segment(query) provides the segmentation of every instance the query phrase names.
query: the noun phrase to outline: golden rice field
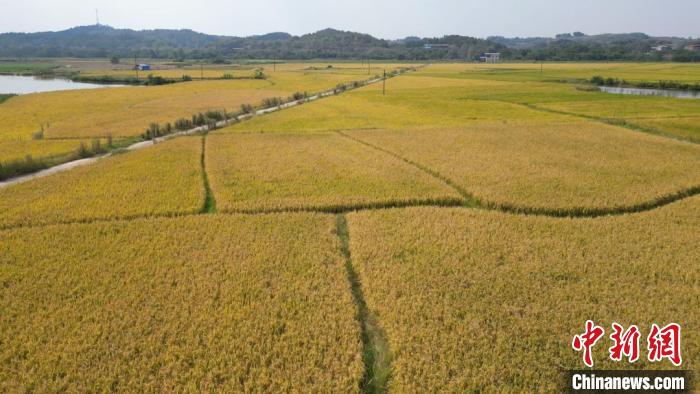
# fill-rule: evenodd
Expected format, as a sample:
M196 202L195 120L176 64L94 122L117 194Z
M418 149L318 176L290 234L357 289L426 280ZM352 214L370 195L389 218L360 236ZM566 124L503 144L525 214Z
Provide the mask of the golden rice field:
M360 333L332 217L312 214L296 215L289 214L272 216L213 216L56 226L1 232L0 241L0 346L0 392L102 392L106 391L137 392L211 391L222 392L353 392L362 373Z
M561 392L561 370L582 368L581 356L571 349L572 337L583 330L586 319L591 319L610 330L611 323L637 324L646 335L652 323L678 322L683 328L684 369L698 372L700 368L698 327L700 322L697 306L700 302L700 272L697 268L700 252L697 234L700 229L700 199L696 197L653 211L634 215L593 219L560 219L521 216L461 209L417 208L356 213L348 215L352 261L361 282L366 302L388 338L392 370L389 386L391 392ZM595 369L643 368L668 369L671 365L653 365L642 359L634 366L611 362L607 356L608 344L602 342L594 348Z
M0 150L2 153L2 158L0 164L6 162L18 159L22 159L29 155L34 158L45 157L59 157L74 152L79 146L81 142L89 146L91 140L72 139L52 140L43 140L21 139L0 139Z
M589 318L610 330L611 323L637 324L646 336L651 324L681 323L683 364L677 368L666 362L613 363L607 358L607 340L593 349L598 369L680 369L700 373L700 269L700 128L700 100L621 96L591 91L590 86L555 81L600 75L639 80L700 81L698 65L610 63L535 65L436 64L387 80L385 96L379 83L246 120L221 130L184 137L99 160L92 165L0 188L0 392L9 392L491 392L561 392L562 372L583 367L581 356L570 345ZM299 91L316 92L374 75L364 63L320 62L229 66L240 74L262 66L269 79L200 81L157 87L138 87L19 96L0 104L0 158L55 155L107 130L117 138L133 138L153 121L165 122L206 109L236 110L239 105ZM75 61L80 72L111 72L102 62ZM39 124L45 124L45 140L31 139ZM405 64L375 64L376 72Z
M173 122L180 118L190 118L192 114L209 110L225 110L236 113L242 104L258 105L263 99L275 97L285 98L296 92L314 93L331 89L340 83L369 79L367 75L349 72L304 71L299 64L287 71L268 72L268 80L232 80L198 81L162 86L112 88L108 89L50 92L15 97L0 105L0 163L20 159L30 154L34 157L56 156L69 154L77 148L79 141L53 141L68 139L72 140L111 136L116 139L139 136L152 123ZM92 76L106 75L119 76L123 71L116 71L95 69L86 72ZM44 137L40 140L33 139L33 134L44 128ZM220 69L212 69L207 72L220 73ZM176 70L163 70L170 73Z
M271 85L265 81L242 80L244 81L214 81L183 83L163 86L114 88L106 89L65 91L25 95L12 98L0 106L0 115L4 123L0 139L31 139L31 134L36 131L43 125L45 130L45 138L83 138L108 136L127 137L141 134L148 126L149 122L160 122L173 121L181 117L189 118L192 114L209 109L222 109L237 110L240 104L251 102L256 103L266 97L285 92L265 89Z
M636 98L600 100L545 103L540 107L553 110L591 117L626 121L631 124L646 127L655 130L659 133L688 140L700 144L700 100L684 100L650 97L640 97Z
M89 166L81 167L62 173L5 188L0 188L0 228L40 224L111 219L124 219L137 216L172 215L200 212L204 203L204 188L202 183L201 154L201 138L187 137L164 142L154 147L109 157Z
M383 96L378 84L339 96L329 98L305 107L294 108L230 127L230 131L276 132L294 132L360 129L395 128L436 126L453 126L473 123L516 120L537 122L562 120L560 115L535 111L513 103L457 98L462 89L447 88L409 89ZM387 84L392 85L394 79Z
M572 120L568 122L485 124L473 125L454 128L410 129L348 131L349 135L374 146L380 147L445 177L486 205L505 208L525 210L593 212L599 210L615 210L660 200L677 192L700 188L700 146L586 121Z
M700 143L700 100L687 99L683 100L661 97L642 97L615 95L599 92L577 91L576 85L552 82L569 79L589 79L596 75L625 79L631 82L655 82L667 80L689 83L700 82L700 66L693 64L658 64L600 63L590 64L568 63L556 64L545 64L541 70L539 64L459 65L435 65L422 70L402 80L403 85L410 85L411 78L417 78L438 80L443 79L456 84L473 83L480 81L492 85L487 88L472 89L461 97L465 98L482 99L534 104L544 108L592 117L622 121L649 129L654 132ZM422 82L413 86L422 86Z
M150 74L154 77L159 77L171 79L181 79L184 77L189 77L193 79L218 79L226 77L239 78L250 78L254 76L254 67L248 67L244 69L232 67L230 68L212 68L209 66L202 68L191 66L192 67L178 68L156 69L138 72L138 78L144 81ZM79 76L90 77L101 77L103 76L125 78L137 78L136 70L119 68L121 69L107 69L103 70L97 69L80 72Z
M314 209L329 210L343 210L354 207L399 205L419 202L430 203L458 201L461 196L442 182L395 158L368 148L361 144L334 134L305 134L301 135L279 134L213 134L207 138L206 166L212 189L217 201L217 209L224 212Z
M490 64L436 64L425 70L424 74L441 77L454 78L504 80L519 81L537 80L541 81L569 79L589 79L596 75L627 80L631 82L669 80L687 82L700 82L700 68L697 64L689 63L630 63L618 62L580 63L564 62L562 63L512 63Z

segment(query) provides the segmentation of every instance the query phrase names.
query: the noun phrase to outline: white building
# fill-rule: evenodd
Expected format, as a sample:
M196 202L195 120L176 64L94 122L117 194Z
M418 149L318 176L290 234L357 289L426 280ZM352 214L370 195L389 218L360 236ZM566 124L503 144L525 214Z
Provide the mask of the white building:
M500 62L500 53L484 53L484 55L480 57L480 61L487 63L496 63Z

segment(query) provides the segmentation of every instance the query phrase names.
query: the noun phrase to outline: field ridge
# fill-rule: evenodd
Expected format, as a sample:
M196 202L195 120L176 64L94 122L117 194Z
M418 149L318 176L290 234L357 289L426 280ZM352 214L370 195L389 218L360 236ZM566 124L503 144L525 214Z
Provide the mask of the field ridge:
M700 144L697 140L681 136L671 134L652 127L643 126L631 123L623 119L607 118L575 113L571 112L552 109L541 107L535 104L527 103L521 103L509 102L537 111L554 114L572 116L601 123L608 125L620 127L635 131L684 142L695 144Z
M617 206L606 208L594 208L578 207L563 209L535 208L510 204L494 203L477 198L465 189L458 185L451 179L428 167L391 151L349 135L340 131L335 131L340 135L367 146L397 158L409 164L442 181L463 196L464 200L463 204L465 207L499 211L506 213L521 215L557 217L587 218L643 212L655 209L686 198L700 194L700 185L695 186L655 198L651 200L628 206Z
M201 162L202 175L203 179L203 184L205 195L204 202L201 214L207 214L216 213L216 200L212 190L210 186L209 180L206 168L206 151L207 133L204 133L202 137Z
M591 219L614 216L645 213L700 195L700 185L686 190L648 202L626 207L576 211L560 211L554 210L491 204L471 205L472 201L457 199L433 200L399 201L387 203L373 203L342 206L282 208L222 211L217 211L217 215L244 215L249 216L291 213L346 214L354 212L379 211L390 209L429 208L442 208L446 209L455 208L473 209L489 211L495 211L516 216L535 216L557 218L582 219ZM203 215L207 212L192 213L188 212L169 212L169 213L134 215L125 216L117 218L88 218L76 220L67 220L48 223L10 225L0 225L0 231L8 231L26 228L44 228L67 225L118 222L127 222L141 220L169 218L173 219Z
M352 262L349 240L350 234L346 216L340 213L336 218L336 233L341 242L341 250L345 260L345 265L353 299L357 307L356 318L360 324L363 347L363 355L364 371L360 385L361 393L388 393L388 384L391 374L391 354L388 339L384 330L382 330L377 320L377 316L370 311L365 300L361 282Z

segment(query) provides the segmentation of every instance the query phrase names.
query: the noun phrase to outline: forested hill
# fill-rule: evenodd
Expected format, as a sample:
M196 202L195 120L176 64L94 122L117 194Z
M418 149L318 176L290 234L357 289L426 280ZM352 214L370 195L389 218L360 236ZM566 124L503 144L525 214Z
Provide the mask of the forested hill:
M700 43L700 40L696 40L678 37L655 37L640 33L587 35L581 32L560 34L555 37L547 37L507 38L499 36L488 37L489 41L503 45L507 47L507 57L512 60L517 60L584 61L636 60L657 61L664 60L687 61L700 61L700 52L685 50L688 45Z
M657 38L638 33L633 34L588 36L582 33L565 34L552 38L517 38L491 37L487 40L456 35L433 38L408 37L400 40L384 40L365 34L328 29L301 36L295 36L281 32L245 37L214 36L187 30L143 30L117 29L103 25L77 27L59 32L25 33L0 33L0 57L76 57L81 58L130 57L176 59L352 59L369 58L381 60L476 60L485 52L502 52L502 59L517 60L660 60L664 59L685 60L700 60L700 55L682 49L693 41L680 38ZM669 44L669 49L662 51L651 50L653 46Z
M462 59L475 57L485 51L505 49L502 45L475 38L452 36L435 39L411 39L395 41L382 40L365 34L328 29L301 36L295 36L280 32L248 37L229 37L208 35L188 30L143 30L117 29L102 25L93 25L74 28L57 32L27 33L10 33L0 34L0 57L128 57L133 56L155 58L204 58L301 59L324 58L334 59L370 57L376 59ZM423 47L428 43L450 43L449 48L436 48L429 51Z
M188 51L207 48L219 41L221 37L207 35L189 30L148 30L138 31L127 29L117 29L103 25L94 25L77 27L62 31L54 32L24 33L10 33L0 34L0 56L11 57L29 56L44 57L104 57L114 55L126 56L138 51L149 51L162 55L178 50Z

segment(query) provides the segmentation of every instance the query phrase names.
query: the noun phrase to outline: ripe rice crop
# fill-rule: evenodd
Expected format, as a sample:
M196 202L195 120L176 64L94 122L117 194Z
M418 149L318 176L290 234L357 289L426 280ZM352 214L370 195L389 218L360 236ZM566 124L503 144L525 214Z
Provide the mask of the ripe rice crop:
M197 66L190 66L192 67L169 69L158 69L146 71L139 71L139 80L143 81L150 75L163 78L179 80L186 76L195 79L199 79L203 76L206 79L216 79L223 78L227 75L237 78L252 78L254 74L252 67L247 69L233 68L212 68L208 65L202 70ZM81 77L101 77L136 78L136 71L123 69L115 70L99 69L84 71L79 73Z
M697 121L700 116L700 100L686 99L675 99L655 97L625 97L603 100L567 102L569 101L546 103L538 106L549 109L599 118L627 121L631 124L652 127L666 133L688 139L695 142L700 142L700 125Z
M263 132L278 131L290 132L382 128L416 127L423 126L452 126L482 122L514 120L537 122L567 119L559 115L535 111L513 103L468 99L462 98L468 90L463 87L417 89L401 89L382 96L380 83L345 94L276 113L231 127L230 131L259 131ZM388 84L394 83L393 78ZM404 76L395 79L402 80Z
M367 79L369 76L343 72L308 72L297 70L270 73L267 80L228 80L188 82L164 86L134 87L40 93L16 97L0 106L0 162L22 159L29 153L38 158L69 154L79 142L73 139L111 136L116 139L138 136L152 123L164 124L182 118L188 118L193 114L210 110L237 112L242 104L257 105L267 98L280 97L286 98L296 92L314 93L331 89L338 84ZM92 70L87 73L93 76L106 75L118 76L129 70ZM33 135L43 127L45 140L31 143ZM64 142L45 142L53 139L71 139ZM181 70L162 70L169 73L185 71ZM223 72L216 68L212 73Z
M643 355L635 365L609 361L607 336L594 349L595 369L674 369L669 362L653 364L646 361L646 337L653 322L664 325L674 321L682 326L683 369L700 372L699 323L700 244L696 239L700 228L700 196L647 213L594 219L561 219L514 215L466 209L416 208L355 213L348 215L351 255L368 307L387 337L392 358L391 392L561 392L562 370L583 368L582 356L571 349L572 336L581 333L588 318L605 327L608 336L613 322L638 325L644 334L639 344Z
M669 80L687 82L695 82L700 81L700 69L693 63L684 64L663 62L663 63L549 63L542 65L538 63L469 64L436 64L425 68L419 73L424 75L454 78L485 79L509 81L555 81L576 79L587 80L596 75L626 80L632 82Z
M0 165L11 161L25 159L28 155L34 158L59 157L72 153L79 147L81 140L75 139L63 140L33 140L29 139L17 140L4 140L0 139ZM84 144L89 145L92 140L82 140Z
M401 161L351 140L332 134L309 134L297 135L275 134L213 134L208 137L206 153L206 167L219 210L230 211L286 210L318 208L331 210L362 206L391 205L421 201L443 202L459 200L459 195L440 181Z
M101 160L95 164L4 188L0 190L0 227L113 218L126 218L136 216L193 213L200 211L204 201L201 166L201 139L189 137L168 141L152 148L115 156Z
M108 391L135 392L356 392L362 372L360 331L332 216L288 214L271 216L205 216L57 226L0 231L0 392L101 392Z
M416 129L379 131L350 131L349 135L392 152L446 177L487 205L519 210L587 213L603 210L613 211L661 200L677 193L700 187L700 149L697 145L672 140L596 123L572 119L569 123L529 123L485 124L454 128Z
M674 117L642 118L629 118L629 123L643 127L661 131L661 132L697 143L700 143L700 116L695 117Z
M264 81L245 81L214 81L183 83L164 86L144 87L133 87L72 91L53 92L20 96L0 106L0 139L28 139L41 125L45 125L46 138L104 137L110 135L114 137L127 137L139 135L152 123L172 122L182 117L189 117L194 113L201 112L211 109L222 109L237 110L242 103L256 103L268 96L284 95L286 92L273 89L264 89L270 85Z

